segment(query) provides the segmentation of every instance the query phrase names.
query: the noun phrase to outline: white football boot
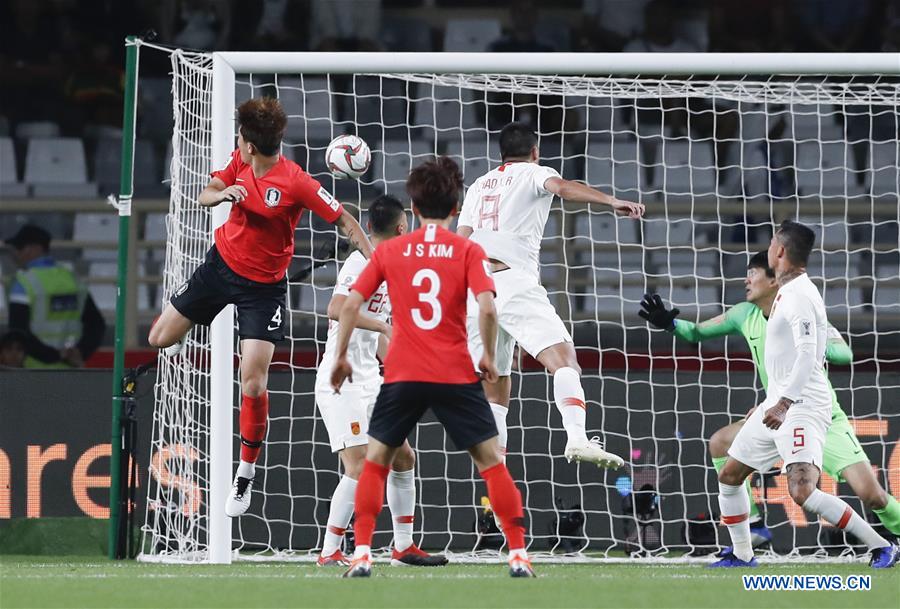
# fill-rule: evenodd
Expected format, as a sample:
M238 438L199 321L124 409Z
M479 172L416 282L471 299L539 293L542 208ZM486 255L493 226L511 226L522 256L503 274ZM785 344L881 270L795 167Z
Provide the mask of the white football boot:
M607 452L600 441L599 437L594 437L589 440L585 437L583 440L577 439L569 439L565 449L564 456L569 462L578 461L593 463L602 468L614 469L624 465L624 460L620 457L614 454Z
M230 517L238 517L244 514L250 508L252 490L254 479L235 475L232 490L226 502L225 508L226 514Z

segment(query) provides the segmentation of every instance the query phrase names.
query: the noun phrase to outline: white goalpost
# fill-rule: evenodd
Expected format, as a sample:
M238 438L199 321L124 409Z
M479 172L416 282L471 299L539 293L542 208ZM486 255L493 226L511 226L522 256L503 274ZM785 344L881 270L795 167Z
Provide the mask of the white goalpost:
M636 314L643 292L657 292L691 321L707 319L744 300L742 284L748 258L765 247L773 225L785 218L800 219L818 232L809 273L822 289L830 320L855 350L853 366L832 369L832 383L885 489L900 496L900 358L900 285L899 54L718 54L220 53L204 54L165 49L171 55L175 125L172 144L170 209L162 304L186 281L212 242L212 231L229 217L227 203L208 211L195 202L213 168L224 166L235 146L234 107L254 95L279 96L290 118L282 149L365 221L367 203L385 191L406 200L403 185L410 168L439 153L458 160L467 186L499 160L498 127L514 118L536 123L543 162L609 193L647 204L647 219L637 222L575 204L555 203L542 245L542 281L576 341L584 373L589 427L629 463L622 471L608 473L561 459L564 437L546 374L521 353L514 373L508 463L525 499L531 552L543 560L620 559L627 555L693 561L715 545L716 485L705 444L715 430L743 416L763 396L740 336L695 347L649 328ZM314 407L313 376L325 340L326 307L345 248L334 229L305 214L296 233L297 251L289 272L287 336L270 371L270 421L250 513L233 521L223 513L238 452L235 428L238 354L233 307L228 305L209 328L194 328L182 355L160 356L141 560L226 563L236 559L310 559L321 542L329 502L340 471ZM418 453L416 539L427 549L451 552L458 561L496 557L496 535L484 532L484 487L464 453L455 452L434 420L425 419L411 440ZM755 493L783 554L854 557L848 543L794 507L777 476L757 476ZM359 134L372 148L373 166L359 181L334 181L324 164L327 142L341 133ZM849 486L828 478L824 489L852 498ZM389 523L378 521L376 545L390 542Z

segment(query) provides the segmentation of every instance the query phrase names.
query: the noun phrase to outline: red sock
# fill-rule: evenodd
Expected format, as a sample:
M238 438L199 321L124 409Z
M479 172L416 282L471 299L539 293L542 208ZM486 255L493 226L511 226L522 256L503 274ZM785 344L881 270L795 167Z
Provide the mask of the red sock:
M241 461L252 463L257 461L265 434L268 411L268 393L266 392L255 398L243 395L240 411Z
M383 506L386 481L389 473L389 468L377 464L367 459L357 484L355 496L355 517L354 532L356 545L362 545L371 546L376 520Z
M503 462L479 472L485 481L492 509L499 518L510 550L525 549L523 508L521 495Z

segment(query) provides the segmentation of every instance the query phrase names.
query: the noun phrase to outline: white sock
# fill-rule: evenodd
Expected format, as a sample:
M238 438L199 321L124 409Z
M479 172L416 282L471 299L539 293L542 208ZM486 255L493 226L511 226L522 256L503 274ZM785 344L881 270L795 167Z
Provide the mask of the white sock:
M237 476L246 478L250 479L254 478L255 474L255 464L253 463L240 460L239 465L237 469Z
M750 501L743 484L737 485L730 485L719 482L719 502L722 522L726 525L730 535L735 556L744 561L750 561L754 555L752 547L749 520Z
M401 552L413 544L413 535L414 515L416 500L416 491L414 477L414 469L403 471L397 471L392 469L389 473L387 480L387 502L392 517L394 536L394 548Z
M498 442L500 447L503 460L505 462L508 435L507 420L508 408L496 403L490 403L490 405L498 431Z
M371 551L370 546L364 545L356 545L355 550L353 558L358 559L366 555L371 556Z
M517 558L524 560L528 560L528 556L526 550L523 548L519 549L509 551L509 556L508 560L512 560Z
M325 536L323 543L322 556L329 556L341 547L341 543L354 511L355 493L357 485L357 481L345 475L340 480L332 496Z
M807 510L817 514L835 526L852 534L862 542L868 546L869 550L889 546L889 542L882 537L858 514L845 502L839 498L815 489L802 506Z
M572 367L564 367L557 370L553 375L554 395L555 404L561 415L564 428L568 435L569 440L587 440L585 428L586 416L584 391L581 385L579 375Z

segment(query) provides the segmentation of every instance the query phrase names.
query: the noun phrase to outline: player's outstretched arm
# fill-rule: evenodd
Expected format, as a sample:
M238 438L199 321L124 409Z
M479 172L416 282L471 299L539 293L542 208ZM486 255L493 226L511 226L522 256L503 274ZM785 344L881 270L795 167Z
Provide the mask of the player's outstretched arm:
M344 381L348 379L352 382L352 367L348 361L347 354L350 339L353 329L357 326L357 322L360 315L360 306L366 301L361 293L355 290L351 290L350 294L346 297L338 319L339 325L335 363L331 375L331 384L335 392L339 393Z
M358 222L348 210L344 209L341 215L334 223L339 229L362 254L369 260L374 249L365 233Z
M658 294L644 294L638 315L656 327L671 332L680 339L693 343L698 343L706 340L740 332L740 324L746 313L746 304L742 303L733 307L727 312L705 321L697 323L686 320L675 319L680 312L676 307L668 311Z
M229 186L222 180L217 177L213 177L198 197L198 201L201 206L208 207L213 207L223 202L241 202L247 195L246 189L242 186L236 184Z
M371 317L361 312L356 320L356 328L378 332L389 337L391 332L391 325ZM343 294L334 294L327 307L327 312L328 318L335 321L339 321L341 311L348 297Z
M617 215L638 219L644 215L645 209L644 204L621 200L595 189L583 183L552 176L544 182L544 189L566 200L608 205L612 208Z
M830 363L838 365L847 365L851 363L853 359L853 352L838 330L829 324L827 329L825 358Z
M479 366L483 379L492 383L497 381L498 373L495 363L495 352L498 329L498 318L494 301L494 293L490 291L484 291L475 296L479 307L479 330L484 348L483 354Z
M345 209L334 223L353 245L357 249L367 258L371 258L374 250L372 243L366 235L362 228L350 212Z

